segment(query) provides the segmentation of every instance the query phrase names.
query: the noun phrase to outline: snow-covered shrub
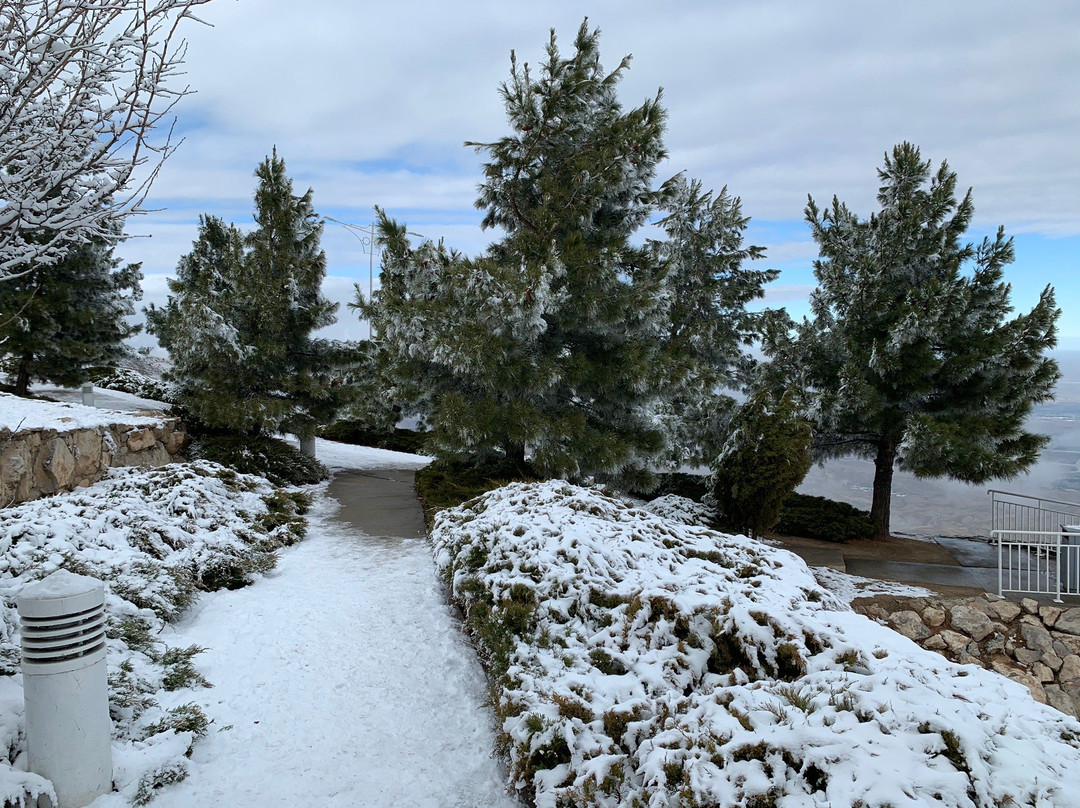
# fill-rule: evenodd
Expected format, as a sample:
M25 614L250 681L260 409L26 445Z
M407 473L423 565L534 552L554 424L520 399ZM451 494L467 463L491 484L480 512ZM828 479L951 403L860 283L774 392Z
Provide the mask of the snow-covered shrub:
M129 368L117 367L113 368L99 368L90 371L90 378L97 387L131 394L143 398L170 404L176 402L176 393L173 385Z
M109 691L115 740L138 749L125 757L148 760L146 749L154 749L153 760L131 775L135 781L147 767L155 769L138 786L138 799L149 798L157 787L180 774L183 754L205 732L208 719L196 705L182 705L166 712L156 701L158 690L175 690L208 684L193 666L199 647L169 648L157 639L164 622L176 619L201 591L249 582L253 574L272 568L277 548L293 544L303 536L304 522L300 514L311 502L306 493L276 489L261 478L247 475L203 461L150 470L112 469L109 477L89 488L0 510L0 674L0 720L0 799L7 789L22 788L25 777L10 768L22 748L21 688L18 684L19 640L15 598L22 587L61 568L102 579L106 584Z
M786 395L777 402L767 394L760 393L742 404L731 419L730 431L719 454L711 463L713 474L713 495L724 516L725 526L755 537L776 524L784 501L802 482L812 463L810 447L812 434L811 425L796 414L794 397Z
M714 510L695 500L673 494L668 494L656 498L644 504L642 509L668 520L685 524L707 526L715 520Z
M751 806L860 808L975 807L1021 804L1066 808L1080 788L1080 723L1031 700L1027 689L983 669L955 665L853 612L821 588L798 557L753 541L667 521L590 490L559 482L509 485L436 517L432 536L436 557L491 672L495 705L514 786L541 808L560 806Z
M295 447L280 439L268 436L256 436L240 433L200 432L196 426L188 450L189 457L211 461L228 466L241 473L259 475L278 485L302 485L316 483L330 476L327 470L316 458L305 455Z

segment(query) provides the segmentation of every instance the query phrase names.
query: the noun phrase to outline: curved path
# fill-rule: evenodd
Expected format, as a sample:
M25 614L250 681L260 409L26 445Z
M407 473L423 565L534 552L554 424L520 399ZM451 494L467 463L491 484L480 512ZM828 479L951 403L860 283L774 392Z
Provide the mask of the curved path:
M484 676L443 597L424 534L423 518L412 487L412 471L340 472L311 516L308 539L282 553L277 570L247 589L206 596L166 642L172 645L200 644L208 649L195 662L215 687L195 693L214 720L207 737L195 747L187 781L164 789L153 803L161 808L198 805L273 806L459 808L518 806L504 791L505 776L491 756L493 737Z

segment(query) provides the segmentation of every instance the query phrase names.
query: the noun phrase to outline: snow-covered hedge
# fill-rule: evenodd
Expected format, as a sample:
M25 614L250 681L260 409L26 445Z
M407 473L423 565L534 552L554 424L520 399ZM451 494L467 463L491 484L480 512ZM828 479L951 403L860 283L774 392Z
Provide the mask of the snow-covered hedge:
M1080 723L1032 700L1026 688L979 668L953 664L857 614L819 587L800 558L756 542L670 521L590 490L558 482L505 487L437 516L433 531L436 556L493 675L493 695L514 785L538 806L701 806L875 808L1034 806L1072 807L1080 793Z
M0 799L21 806L22 795L52 791L48 782L12 767L23 749L22 700L16 595L25 585L62 568L106 581L110 707L114 728L114 778L136 803L150 799L155 785L184 776L185 754L206 726L207 717L193 704L167 711L157 706L156 692L206 684L190 661L200 648L167 648L156 639L164 622L177 618L202 590L239 587L275 564L275 550L303 537L306 495L275 489L261 478L241 475L214 463L200 462L149 470L113 469L108 478L86 489L0 510L0 728Z
M170 404L176 402L176 391L173 385L130 368L118 367L114 368L104 368L90 374L95 385L101 388L128 393L143 398Z

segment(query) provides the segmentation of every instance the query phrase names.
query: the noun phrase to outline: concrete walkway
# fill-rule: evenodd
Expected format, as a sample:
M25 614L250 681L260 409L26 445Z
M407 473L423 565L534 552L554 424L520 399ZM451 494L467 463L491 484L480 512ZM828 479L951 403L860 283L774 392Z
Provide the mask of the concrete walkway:
M423 538L426 534L423 512L414 490L414 472L401 470L377 470L367 471L349 470L337 472L328 489L328 496L340 502L340 509L336 515L337 521L346 523L367 536L391 536L401 538Z

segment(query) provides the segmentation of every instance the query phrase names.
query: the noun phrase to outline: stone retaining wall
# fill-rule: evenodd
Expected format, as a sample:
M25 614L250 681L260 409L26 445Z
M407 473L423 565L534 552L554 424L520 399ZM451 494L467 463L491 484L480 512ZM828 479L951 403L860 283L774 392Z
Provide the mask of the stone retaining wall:
M179 459L187 438L182 422L174 418L162 418L159 424L134 426L121 424L63 431L51 430L0 430L0 508L58 492L86 486L104 477L111 466L157 467Z
M987 595L975 598L917 598L881 596L856 600L852 605L855 610L889 626L927 649L935 651L958 663L979 665L1027 686L1036 700L1073 716L1080 716L1080 607L1066 608L1041 604L1031 599L1024 599L1019 604Z

